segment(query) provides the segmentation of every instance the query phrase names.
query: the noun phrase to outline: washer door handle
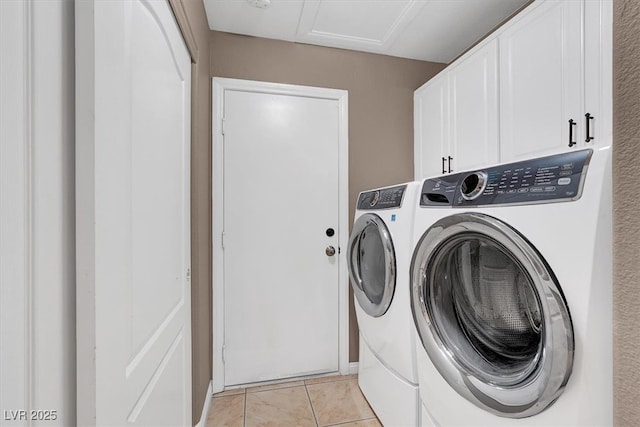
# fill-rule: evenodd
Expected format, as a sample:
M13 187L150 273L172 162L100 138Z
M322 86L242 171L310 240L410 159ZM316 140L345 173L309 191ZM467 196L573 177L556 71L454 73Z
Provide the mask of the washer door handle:
M334 256L336 252L336 249L332 246L327 246L325 250L326 255L329 257Z

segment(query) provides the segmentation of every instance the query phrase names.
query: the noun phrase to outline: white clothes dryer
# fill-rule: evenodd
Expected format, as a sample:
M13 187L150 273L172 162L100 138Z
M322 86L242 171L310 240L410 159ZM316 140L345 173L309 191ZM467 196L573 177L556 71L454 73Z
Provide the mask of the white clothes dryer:
M611 151L609 147L586 149L424 180L415 217L414 240L415 246L410 269L412 311L417 331L417 357L421 400L424 410L423 425L454 426L579 426L612 424L612 308Z
M385 426L415 426L419 424L419 399L415 344L415 330L411 314L409 290L409 265L411 257L413 220L420 182L413 182L359 193L357 202L354 226L349 240L347 256L351 281L355 299L355 308L359 329L359 361L358 384L377 416Z

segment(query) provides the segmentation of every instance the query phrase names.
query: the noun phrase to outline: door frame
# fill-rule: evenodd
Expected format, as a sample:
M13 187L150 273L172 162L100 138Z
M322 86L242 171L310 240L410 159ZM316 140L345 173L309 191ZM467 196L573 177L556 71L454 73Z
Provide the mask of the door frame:
M212 264L213 268L212 299L212 358L213 392L219 392L225 388L223 354L224 332L224 256L222 252L224 172L223 124L224 102L224 94L226 90L318 98L338 101L339 109L339 148L338 163L339 199L338 203L339 217L339 247L343 249L338 255L339 282L338 295L338 323L339 373L345 375L349 373L349 313L348 276L346 254L349 234L348 221L349 214L348 189L348 91L343 90L265 82L213 77L212 82L212 237Z

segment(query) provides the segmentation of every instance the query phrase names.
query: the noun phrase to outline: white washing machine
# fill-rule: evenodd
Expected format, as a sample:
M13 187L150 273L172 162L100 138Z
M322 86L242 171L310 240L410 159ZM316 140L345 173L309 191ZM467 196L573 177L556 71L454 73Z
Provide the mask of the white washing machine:
M360 193L357 202L354 226L350 237L347 256L351 281L356 301L354 302L360 334L358 383L363 393L378 417L385 426L415 426L419 424L420 413L415 344L415 330L411 314L409 289L409 264L411 259L413 219L420 183L414 182Z
M424 425L451 426L603 426L612 424L612 304L611 147L576 151L424 180L415 219L414 237L415 249L410 267L412 312L417 330L417 356Z

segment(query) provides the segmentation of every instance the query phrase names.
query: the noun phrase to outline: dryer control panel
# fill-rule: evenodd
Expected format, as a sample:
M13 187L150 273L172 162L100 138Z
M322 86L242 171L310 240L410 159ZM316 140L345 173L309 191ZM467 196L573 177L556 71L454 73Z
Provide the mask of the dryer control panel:
M373 190L360 193L357 204L357 210L377 210L384 209L399 208L402 204L403 197L407 187L407 185L399 185L401 186L390 187L377 190Z
M516 204L531 204L552 201L556 202L578 200L581 196L587 169L593 150L587 149L577 151L490 167L482 170L466 172L425 180L423 184L420 201L420 206L446 206L459 207Z

